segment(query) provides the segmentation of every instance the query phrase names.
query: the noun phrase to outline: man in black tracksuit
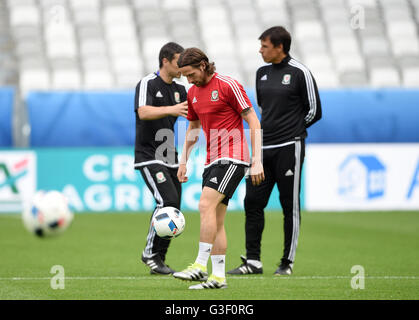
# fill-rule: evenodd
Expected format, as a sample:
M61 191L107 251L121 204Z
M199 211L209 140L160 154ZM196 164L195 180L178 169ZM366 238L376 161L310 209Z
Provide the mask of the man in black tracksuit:
M263 162L265 173L265 181L255 187L247 178L246 189L246 194L244 202L246 217L245 228L247 257L241 257L243 264L227 273L232 274L263 273L260 257L262 232L264 228L264 209L267 205L275 183L280 193L280 201L284 216L284 248L280 266L276 271L275 275L291 275L298 241L300 222L300 188L302 167L305 154L305 139L307 135L306 129L321 118L321 104L316 83L310 71L304 65L292 58L289 54L291 36L284 27L272 27L260 35L261 45L260 52L265 62L270 64L259 68L256 75L256 87L257 101L262 113L261 125L263 132Z
M153 195L156 202L156 207L151 217L162 207L171 206L180 209L181 197L181 185L177 177L177 171L179 166L173 131L177 116L187 117L187 94L185 86L173 80L181 76L177 63L179 56L184 50L181 46L173 42L169 42L161 48L159 56L159 70L144 77L136 87L134 108L136 120L135 161L134 168L139 170L146 184ZM165 260L170 241L160 238L150 224L145 248L142 252L141 260L150 268L151 274L171 274L175 271L166 265Z

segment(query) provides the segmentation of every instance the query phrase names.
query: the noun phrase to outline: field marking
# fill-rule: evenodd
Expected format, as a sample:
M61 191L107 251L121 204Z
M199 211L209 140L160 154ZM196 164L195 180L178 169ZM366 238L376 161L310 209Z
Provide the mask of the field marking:
M352 279L354 276L271 276L273 277L255 276L250 277L248 276L232 276L227 278L230 280L255 280L268 279L291 280L313 280L336 279ZM65 277L65 280L157 280L164 279L162 280L174 279L169 276L144 276L134 277L122 276L108 277L104 276L96 277L73 277ZM419 280L419 276L365 276L365 279L396 280ZM52 277L10 277L8 278L4 277L0 277L0 281L38 281L51 280Z

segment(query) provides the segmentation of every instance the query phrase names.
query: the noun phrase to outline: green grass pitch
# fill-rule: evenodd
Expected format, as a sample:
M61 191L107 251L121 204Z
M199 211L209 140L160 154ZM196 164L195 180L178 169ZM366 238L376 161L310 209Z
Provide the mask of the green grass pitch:
M264 265L264 275L227 277L228 290L188 291L189 282L183 282L168 276L150 275L148 269L140 260L140 253L144 246L150 214L77 214L71 228L57 238L39 239L25 231L19 215L0 215L0 299L85 299L228 300L233 300L344 299L368 300L373 299L419 299L419 212L366 212L322 213L303 212L294 273L291 277L277 277L273 275L282 254L283 232L282 212L268 212L262 244L262 261ZM182 269L195 260L199 238L199 215L195 213L185 213L186 227L184 234L172 241L166 262L176 270ZM239 255L244 253L244 216L242 212L228 212L226 219L228 246L226 264L227 270L240 265ZM64 289L53 290L50 285L51 269L55 265L64 266L65 278ZM365 289L352 289L351 278L359 274L351 273L353 265L361 265L365 271Z

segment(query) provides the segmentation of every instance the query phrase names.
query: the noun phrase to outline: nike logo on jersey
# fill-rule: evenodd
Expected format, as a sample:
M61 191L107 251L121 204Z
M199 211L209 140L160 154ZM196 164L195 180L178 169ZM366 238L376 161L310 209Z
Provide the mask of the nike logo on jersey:
M161 98L164 96L162 94L159 90L156 94L156 97Z
M266 74L264 75L259 79L262 81L266 81L267 79L267 75Z
M214 177L210 179L210 182L217 184L218 184L218 182L217 177Z
M197 101L196 97L194 97L192 103L197 103Z

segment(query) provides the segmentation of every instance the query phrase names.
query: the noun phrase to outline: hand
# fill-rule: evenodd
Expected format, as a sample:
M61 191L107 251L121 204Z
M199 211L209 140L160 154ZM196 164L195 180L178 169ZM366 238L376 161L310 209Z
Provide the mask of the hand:
M255 186L257 186L262 183L265 179L264 171L263 166L260 160L257 160L252 162L252 165L250 169L250 175L252 180L252 184Z
M180 183L184 183L188 181L188 177L186 176L187 170L186 164L180 164L178 169L177 176Z
M185 101L171 107L171 115L174 116L181 116L186 118L188 113L188 105L187 101Z

